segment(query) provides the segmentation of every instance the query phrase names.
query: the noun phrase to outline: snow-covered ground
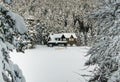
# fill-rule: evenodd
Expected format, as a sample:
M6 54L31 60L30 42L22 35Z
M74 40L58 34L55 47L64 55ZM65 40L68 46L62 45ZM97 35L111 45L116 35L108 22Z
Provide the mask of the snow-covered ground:
M20 68L21 68L26 79L26 82L87 82L84 77L80 76L82 74L89 74L88 70L92 69L91 67L86 70L83 69L88 68L84 66L85 61L89 58L88 57L84 57L86 53L89 49L89 47L65 47L67 48L61 47L54 47L52 48L44 46L36 46L36 48L34 49L27 50L26 49L25 54L21 53L16 53L15 51L11 53L11 59L14 63L18 64Z

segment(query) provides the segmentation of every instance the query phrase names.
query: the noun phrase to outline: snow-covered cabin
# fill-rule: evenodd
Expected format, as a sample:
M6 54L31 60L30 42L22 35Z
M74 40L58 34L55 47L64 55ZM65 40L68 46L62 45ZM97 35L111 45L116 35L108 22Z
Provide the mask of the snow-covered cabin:
M53 46L58 45L65 46L70 45L73 46L71 45L76 45L77 41L76 42L77 38L77 37L75 33L61 33L57 34L50 34L48 38L48 46Z

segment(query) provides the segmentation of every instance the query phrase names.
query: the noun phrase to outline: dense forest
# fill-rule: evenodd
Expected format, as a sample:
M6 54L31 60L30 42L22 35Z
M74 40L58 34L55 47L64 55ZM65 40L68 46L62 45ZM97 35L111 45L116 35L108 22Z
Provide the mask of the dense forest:
M88 17L94 9L98 7L99 5L97 2L97 0L90 1L90 0L54 0L23 0L21 1L17 0L13 0L13 3L9 5L8 4L8 8L13 9L11 10L23 16L26 21L27 24L29 29L35 34L33 35L32 35L35 41L36 40L38 44L42 44L42 40L45 45L46 41L45 37L50 33L57 33L68 32L76 33L76 34L78 37L78 45L91 45L92 41L94 40L95 34L96 30L95 32L94 20L89 18ZM36 38L38 37L42 39L40 39ZM33 30L34 28L34 32Z
M120 82L120 71L119 67L120 61L119 62L120 56L120 49L119 45L120 39L119 33L120 35L120 19L119 21L120 15L120 1L118 0L2 0L0 3L0 46L0 79L1 77L0 82L25 82L24 76L23 76L21 71L18 66L13 63L10 59L9 52L15 49L19 52L24 52L28 43L27 44L28 39L32 45L32 47L39 44L46 45L48 38L47 38L49 34L54 33L74 33L78 36L77 42L77 46L87 46L91 47L91 48L86 56L90 56L90 58L86 61L85 65L88 66L94 65L95 67L93 71L92 70L93 75L88 82Z

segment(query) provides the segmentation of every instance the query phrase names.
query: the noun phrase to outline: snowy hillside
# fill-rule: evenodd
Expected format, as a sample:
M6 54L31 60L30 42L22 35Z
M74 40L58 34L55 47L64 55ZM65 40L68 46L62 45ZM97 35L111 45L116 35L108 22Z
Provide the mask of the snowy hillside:
M88 67L84 67L84 64L87 59L89 58L85 57L84 57L86 53L89 49L88 47L66 47L68 48L56 47L51 48L44 46L37 46L36 49L28 50L25 51L25 54L20 53L16 53L15 50L12 54L11 52L11 58L15 63L19 65L19 66L22 70L26 79L26 82L87 82L84 77L83 77L78 74L89 74L88 70L93 68L89 68L86 70L82 70Z

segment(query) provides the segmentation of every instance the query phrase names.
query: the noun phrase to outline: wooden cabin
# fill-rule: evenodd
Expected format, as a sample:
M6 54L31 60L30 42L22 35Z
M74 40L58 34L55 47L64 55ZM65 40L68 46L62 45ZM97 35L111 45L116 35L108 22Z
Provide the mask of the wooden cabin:
M70 45L71 46L76 45L77 41L77 37L76 37L75 33L60 33L58 34L50 34L48 38L48 42L47 45L51 47L54 46L65 46Z

